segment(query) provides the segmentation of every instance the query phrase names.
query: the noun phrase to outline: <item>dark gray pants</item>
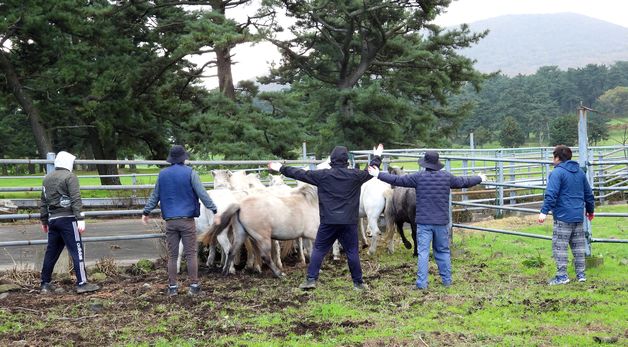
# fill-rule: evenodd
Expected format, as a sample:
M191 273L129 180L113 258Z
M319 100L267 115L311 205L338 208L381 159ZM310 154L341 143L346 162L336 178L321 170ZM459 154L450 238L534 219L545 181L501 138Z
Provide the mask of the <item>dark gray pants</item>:
M198 245L196 237L196 226L193 218L166 220L166 239L168 251L168 281L171 286L177 285L177 260L180 240L183 244L184 254L187 265L187 272L190 284L198 283Z

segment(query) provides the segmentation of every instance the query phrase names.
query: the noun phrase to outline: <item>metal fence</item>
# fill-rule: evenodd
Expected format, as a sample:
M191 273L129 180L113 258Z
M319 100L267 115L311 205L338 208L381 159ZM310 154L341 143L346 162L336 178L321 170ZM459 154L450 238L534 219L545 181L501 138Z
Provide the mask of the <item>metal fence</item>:
M538 208L529 208L540 203L550 170L552 148L548 147L509 149L436 149L445 163L445 169L456 175L468 175L483 172L489 176L489 182L484 182L481 194L493 193L492 197L472 198L479 193L466 189L452 194L450 213L462 211L492 211L498 219L506 212L538 213ZM628 190L628 146L587 147L583 152L574 147L574 155L586 170L598 204L607 202L611 198ZM153 174L128 174L107 176L131 177L133 184L109 186L81 186L82 191L132 191L127 197L84 198L84 205L89 208L110 208L85 211L87 218L141 215L142 210L137 208L145 204L147 196L154 184L139 184L140 179L157 176ZM246 166L255 171L265 170L268 161L253 160L221 161L188 161L189 165L205 169ZM417 161L428 149L394 149L384 151L384 166ZM123 165L148 165L167 166L168 162L149 160L75 160L76 165L108 164ZM14 177L0 177L0 192L36 192L41 190L40 182L43 176L17 176L21 179L34 179L35 185L27 187L3 187L3 179ZM454 223L453 227L545 239L552 239L547 236ZM144 234L140 235L97 237L85 237L84 242L124 240L162 237L162 234ZM0 165L15 164L52 164L54 160L50 159L0 159ZM0 214L0 221L38 219L39 213ZM352 151L350 160L359 164L367 163L372 151ZM628 240L592 238L591 225L584 221L589 242L627 243ZM13 199L18 207L26 209L36 209L39 199ZM0 247L45 244L46 240L0 242ZM312 166L322 161L304 158L300 160L283 160L283 164ZM596 213L596 217L628 217L628 213ZM102 177L93 175L79 175L79 179ZM207 189L213 187L213 182L202 182Z

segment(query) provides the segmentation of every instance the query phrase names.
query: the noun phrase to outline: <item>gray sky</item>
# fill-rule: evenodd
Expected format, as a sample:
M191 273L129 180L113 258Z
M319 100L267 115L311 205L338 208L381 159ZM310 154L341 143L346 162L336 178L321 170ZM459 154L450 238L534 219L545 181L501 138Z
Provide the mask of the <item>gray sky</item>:
M495 0L454 0L445 13L436 19L435 23L442 26L452 26L464 23L468 23L504 15L515 14L539 14L571 12L588 16L616 24L628 28L628 0ZM275 47L268 43L263 43L254 46L240 45L235 51L233 71L234 81L253 79L257 76L265 74L271 62L279 62L280 57ZM206 87L213 88L217 86L217 78L206 78ZM254 6L249 6L250 11L254 11ZM240 9L239 14L244 14Z

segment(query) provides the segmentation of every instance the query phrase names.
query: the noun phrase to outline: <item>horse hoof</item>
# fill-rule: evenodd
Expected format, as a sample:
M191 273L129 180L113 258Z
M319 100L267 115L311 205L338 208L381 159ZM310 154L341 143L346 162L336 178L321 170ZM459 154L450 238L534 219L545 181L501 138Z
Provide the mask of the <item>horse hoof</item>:
M404 242L404 246L406 249L410 249L412 248L412 244L408 242L406 242L408 243Z

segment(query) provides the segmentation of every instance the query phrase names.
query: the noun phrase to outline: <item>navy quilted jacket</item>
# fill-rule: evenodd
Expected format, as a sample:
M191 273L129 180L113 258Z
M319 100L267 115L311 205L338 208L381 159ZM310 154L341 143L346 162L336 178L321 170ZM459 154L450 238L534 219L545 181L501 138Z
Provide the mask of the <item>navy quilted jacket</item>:
M400 176L389 174L381 171L377 178L394 186L408 187L415 188L416 192L416 224L422 224L445 225L449 223L449 196L451 188L467 188L479 184L482 179L478 176L461 176L457 177L446 171L437 171L425 170L413 174Z

